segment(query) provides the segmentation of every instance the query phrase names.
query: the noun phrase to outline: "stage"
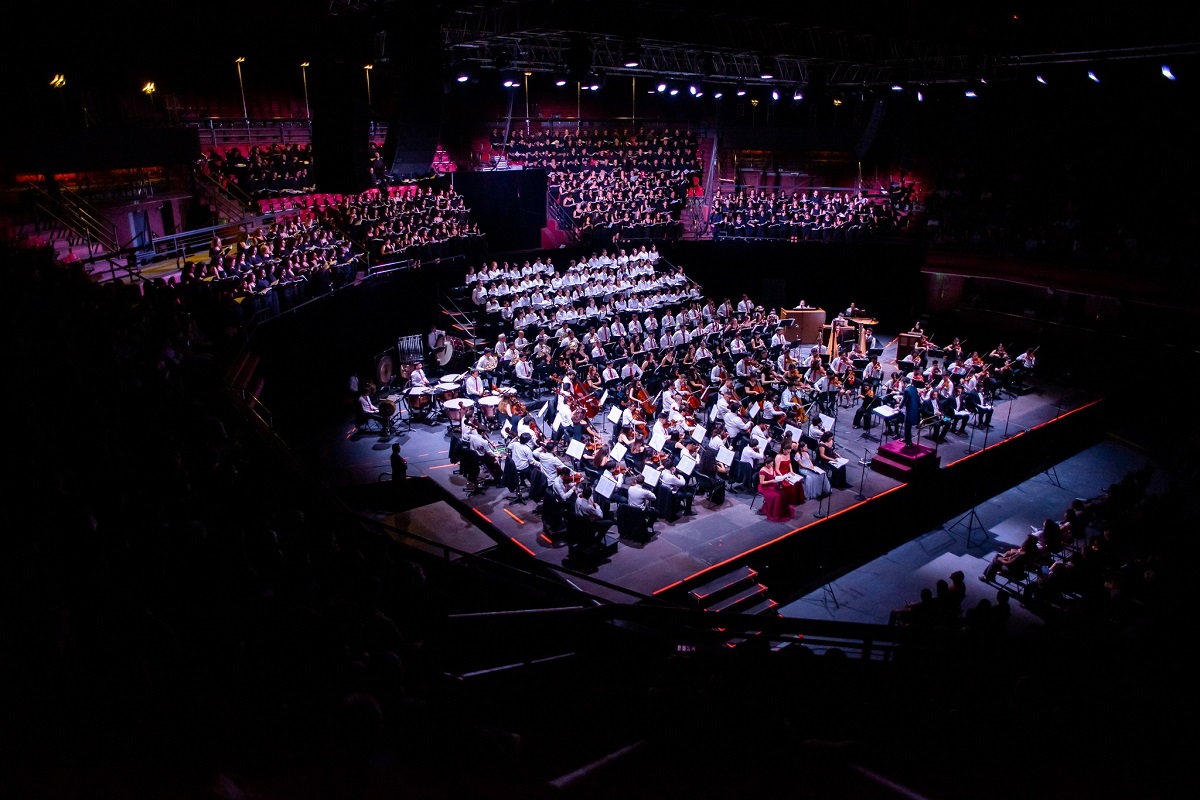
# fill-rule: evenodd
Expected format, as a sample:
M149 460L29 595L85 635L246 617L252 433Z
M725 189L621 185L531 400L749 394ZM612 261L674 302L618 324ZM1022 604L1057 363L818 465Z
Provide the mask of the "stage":
M840 408L834 420L837 448L847 459L847 487L794 507L790 522L773 522L760 515L754 494L729 492L719 505L698 494L693 505L696 515L655 522L653 536L644 543L621 540L610 558L582 563L569 558L565 545L546 536L534 501L508 502L509 491L497 485L475 494L450 458L450 424L443 416L430 421L416 414L406 432L391 436L355 432L352 415L326 432L319 465L325 481L356 499L370 495L361 488L389 480L391 443L400 442L411 477L428 477L461 503L465 519L488 530L489 536L464 539L459 525L420 524L420 535L453 547L469 540L476 555L501 546L551 566L588 593L612 602L640 602L652 597L686 604L688 590L741 564L770 567L775 591L799 590L828 571L848 569L971 507L975 494L981 499L1010 487L1071 451L1081 449L1100 428L1092 421L1103 405L1102 397L1068 387L1042 383L1022 394L1003 394L995 400L991 427L968 426L964 434L951 433L940 443L918 436L911 451L924 466L911 475L899 475L882 464L904 448L877 420L870 432L852 427L854 409ZM401 516L386 508L387 493L377 492L360 512L387 526L410 530L422 510L407 508ZM602 434L612 433L603 409L595 423ZM888 351L881 360L890 361L894 354Z

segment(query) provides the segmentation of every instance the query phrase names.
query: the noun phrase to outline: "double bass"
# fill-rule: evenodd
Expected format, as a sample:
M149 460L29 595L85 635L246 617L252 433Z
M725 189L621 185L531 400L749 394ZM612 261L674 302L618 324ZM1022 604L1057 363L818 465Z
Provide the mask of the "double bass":
M597 398L580 383L573 381L572 386L573 399L572 404L573 408L577 407L583 410L589 419L595 417L599 412L599 402Z

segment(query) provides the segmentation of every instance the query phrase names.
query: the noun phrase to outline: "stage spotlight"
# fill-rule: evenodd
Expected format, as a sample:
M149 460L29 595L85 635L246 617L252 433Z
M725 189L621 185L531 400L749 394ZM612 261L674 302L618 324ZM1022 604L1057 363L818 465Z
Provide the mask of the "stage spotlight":
M977 93L973 90L967 90L965 93L965 97L970 98L977 98Z
M559 87L566 86L567 82L566 78L562 77L558 77L555 81L555 85Z
M723 92L719 90L718 90L714 92L713 97L716 99L721 99L723 96Z
M795 101L803 100L804 95L800 88L796 88L793 92L792 99Z
M469 75L464 71L462 71L457 74L456 81L460 83L466 83L469 79Z
M636 44L630 44L627 48L628 51L623 61L624 66L627 68L637 68L640 64L640 47Z
M760 78L763 80L772 80L775 76L774 59L766 56L763 61L760 73Z
M1100 81L1094 71L1088 70L1087 76L1090 80L1098 84Z
M924 101L924 97L923 92L919 91L916 94L917 100L918 102L922 102Z
M669 95L674 96L678 95L679 91L680 90L676 87L671 87L668 91Z
M778 101L780 96L778 90L772 90L771 95L772 100L774 101Z
M665 92L667 89L667 84L664 82L659 82L656 87L656 91L659 93Z
M689 93L694 96L697 94L697 87L693 84L689 86Z
M894 92L903 92L903 87L899 84L893 84L890 89Z
M746 95L747 91L744 87L739 87L736 92L737 96L741 97Z
M1040 84L1044 85L1048 85L1046 79L1040 74L1036 76L1036 81Z
M1161 72L1163 76L1167 79L1172 81L1176 80L1176 76L1173 73L1169 65L1164 64L1161 68Z

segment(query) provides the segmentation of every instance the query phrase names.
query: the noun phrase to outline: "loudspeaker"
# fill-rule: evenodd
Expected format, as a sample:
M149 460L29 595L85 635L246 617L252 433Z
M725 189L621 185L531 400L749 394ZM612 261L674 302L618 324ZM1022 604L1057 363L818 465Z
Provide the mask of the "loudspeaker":
M370 127L365 82L362 69L345 62L335 62L309 67L310 107L312 114L312 153L315 182L319 191L346 194L356 194L374 186L370 173Z

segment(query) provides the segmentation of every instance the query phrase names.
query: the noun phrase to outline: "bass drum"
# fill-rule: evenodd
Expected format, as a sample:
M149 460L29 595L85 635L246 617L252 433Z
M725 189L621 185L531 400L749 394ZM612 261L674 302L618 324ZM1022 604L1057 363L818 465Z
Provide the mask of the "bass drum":
M455 337L446 337L444 336L439 338L439 347L436 349L435 353L438 364L443 367L448 365L454 360L456 356L461 357L465 352L465 343L461 338Z

